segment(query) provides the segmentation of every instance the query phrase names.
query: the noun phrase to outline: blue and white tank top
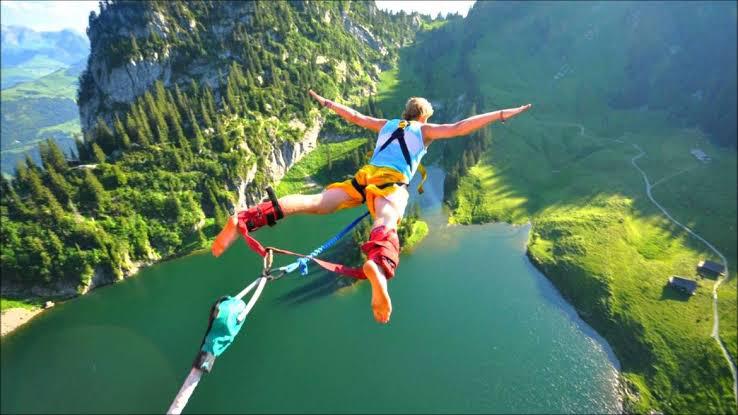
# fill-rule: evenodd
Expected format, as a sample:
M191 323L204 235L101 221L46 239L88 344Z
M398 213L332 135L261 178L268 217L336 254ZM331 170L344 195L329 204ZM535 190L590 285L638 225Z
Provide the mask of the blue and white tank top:
M392 168L404 174L408 183L413 177L422 158L426 153L427 149L424 144L421 128L422 124L418 122L407 121L398 119L388 120L379 132L377 141L374 152L369 164L374 166L387 167ZM397 129L402 126L404 128L400 130Z

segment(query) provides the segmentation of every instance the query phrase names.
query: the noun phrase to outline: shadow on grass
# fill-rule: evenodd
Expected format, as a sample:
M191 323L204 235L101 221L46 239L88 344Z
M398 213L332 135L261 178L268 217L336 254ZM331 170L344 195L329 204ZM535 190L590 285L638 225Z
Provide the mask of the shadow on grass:
M687 302L692 296L682 291L668 285L663 285L661 295L659 300L663 301L664 300L671 300Z
M702 270L698 269L700 268L695 268L696 273L700 276L705 279L709 279L710 280L715 281L718 279L718 275L714 273Z

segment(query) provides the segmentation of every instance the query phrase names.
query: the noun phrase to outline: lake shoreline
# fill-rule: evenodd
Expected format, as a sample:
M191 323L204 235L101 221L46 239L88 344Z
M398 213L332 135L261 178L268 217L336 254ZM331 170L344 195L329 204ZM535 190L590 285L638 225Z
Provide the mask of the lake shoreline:
M9 295L3 295L3 299L10 299L28 303L29 307L14 307L8 308L0 312L0 319L2 322L2 329L0 333L0 338L4 338L29 322L34 318L43 312L54 307L45 308L30 304L33 302L42 302L53 300L57 305L77 298L86 295L99 288L113 285L138 275L142 270L154 265L182 258L207 252L209 248L203 247L198 249L187 250L173 254L167 257L156 260L144 261L137 261L133 263L132 271L119 280L109 280L105 283L99 284L95 284L73 295L62 295L58 296L50 295L35 295L31 293L23 292L13 293Z
M1 327L0 332L0 337L3 337L29 322L30 321L44 310L43 308L34 309L30 309L18 307L3 310L0 316Z
M567 296L561 290L554 280L545 271L532 254L530 250L530 238L533 232L533 223L529 221L522 223L512 223L501 221L481 222L483 221L473 221L469 223L460 223L451 221L451 216L449 216L448 226L455 226L483 225L492 224L501 224L516 229L527 228L527 232L528 236L525 243L525 257L533 268L540 273L556 292L571 309L575 318L582 322L587 329L584 333L601 343L608 357L615 368L617 373L615 389L621 408L622 414L633 414L637 413L628 403L637 398L637 391L630 387L630 383L623 375L621 362L614 349L605 336L596 329L592 323L591 318L585 313Z
M21 301L39 301L44 302L51 299L58 303L69 301L89 293L100 287L109 286L136 276L144 269L154 265L194 255L202 254L209 251L209 247L202 247L177 253L161 259L152 261L141 261L135 262L131 272L123 278L119 280L113 280L104 284L96 284L80 293L73 295L61 297L26 295L13 296L13 299ZM0 314L2 321L2 330L0 334L0 338L4 337L26 324L38 315L48 309L42 307L36 308L13 307L2 311ZM420 234L416 237L411 238L402 249L403 254L411 252L414 247L428 236L428 225L420 219L416 225L419 229ZM209 246L214 239L208 241Z

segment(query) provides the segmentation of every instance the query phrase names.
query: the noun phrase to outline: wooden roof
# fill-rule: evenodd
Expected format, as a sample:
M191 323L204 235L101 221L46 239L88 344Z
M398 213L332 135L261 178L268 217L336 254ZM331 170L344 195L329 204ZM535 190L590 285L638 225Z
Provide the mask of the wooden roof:
M691 293L695 291L698 285L697 281L683 277L677 276L671 276L669 279L669 284L676 287L684 289Z
M712 261L704 260L698 264L698 268L707 270L718 274L722 274L725 270L723 265Z

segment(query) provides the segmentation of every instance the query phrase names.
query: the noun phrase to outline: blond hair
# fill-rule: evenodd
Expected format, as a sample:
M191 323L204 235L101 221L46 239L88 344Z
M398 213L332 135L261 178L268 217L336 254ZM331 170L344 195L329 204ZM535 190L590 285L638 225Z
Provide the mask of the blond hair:
M432 106L429 101L424 98L420 97L412 97L407 101L405 109L403 113L402 118L408 121L412 120L416 120L423 116L429 117L433 114L433 110Z

